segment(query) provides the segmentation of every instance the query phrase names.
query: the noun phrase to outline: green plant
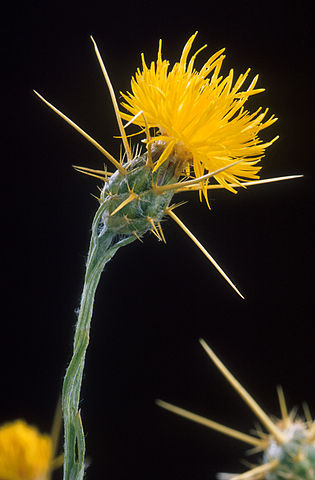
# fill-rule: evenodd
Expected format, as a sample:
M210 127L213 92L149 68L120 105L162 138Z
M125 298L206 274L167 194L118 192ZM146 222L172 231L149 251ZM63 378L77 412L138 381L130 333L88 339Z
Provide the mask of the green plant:
M86 351L88 346L95 291L105 265L121 247L127 245L150 231L160 240L165 241L161 223L166 216L172 218L194 242L240 297L245 298L215 260L173 211L181 204L171 204L173 197L176 193L195 191L209 204L207 194L210 189L224 188L236 194L238 188L296 177L296 176L259 180L259 162L267 149L277 138L264 143L258 136L260 131L272 125L277 120L272 116L266 120L268 109L250 112L243 107L250 97L264 90L255 88L258 80L257 75L245 90L240 90L248 78L249 70L237 78L233 86L233 69L225 79L219 75L224 57L221 50L213 55L198 72L193 66L198 50L188 61L188 56L197 33L187 41L179 61L171 69L168 61L162 59L161 41L159 47L157 59L148 68L142 55L142 67L131 81L131 93L123 94L124 101L122 105L128 113L119 111L113 88L95 42L94 47L111 96L125 153L119 161L70 119L36 92L39 98L96 147L117 169L113 172L91 169L87 167L74 167L79 171L97 178L104 182L98 198L99 206L94 218L80 308L73 345L73 355L65 376L63 390L63 407L65 438L64 449L64 480L79 480L83 478L85 465L85 442L79 407L79 401ZM146 150L142 155L137 149L132 153L125 130L131 123L142 128L136 134L145 133ZM122 119L128 120L128 124L122 125Z

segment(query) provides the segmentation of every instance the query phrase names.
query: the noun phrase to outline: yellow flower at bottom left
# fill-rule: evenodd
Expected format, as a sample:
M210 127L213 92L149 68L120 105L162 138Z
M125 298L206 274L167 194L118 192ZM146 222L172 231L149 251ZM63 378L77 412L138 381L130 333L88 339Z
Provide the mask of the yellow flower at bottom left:
M53 443L51 437L45 434L41 434L35 427L29 425L22 420L17 420L0 426L0 480L45 480L53 467Z

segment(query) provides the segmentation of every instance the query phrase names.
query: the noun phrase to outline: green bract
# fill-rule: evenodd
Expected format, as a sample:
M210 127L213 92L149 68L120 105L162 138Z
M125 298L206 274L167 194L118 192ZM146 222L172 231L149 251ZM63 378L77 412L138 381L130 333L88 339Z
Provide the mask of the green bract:
M160 185L171 184L177 181L178 177L176 174L176 162L171 158L158 169L154 173L147 165L147 153L130 162L127 169L128 173L124 175L117 170L105 184L100 196L100 200L102 207L102 217L103 228L116 234L120 234L140 236L144 235L147 231L152 229L152 221L155 224L161 221L165 215L165 210L169 205L174 193L172 189L160 194L154 193L153 185Z

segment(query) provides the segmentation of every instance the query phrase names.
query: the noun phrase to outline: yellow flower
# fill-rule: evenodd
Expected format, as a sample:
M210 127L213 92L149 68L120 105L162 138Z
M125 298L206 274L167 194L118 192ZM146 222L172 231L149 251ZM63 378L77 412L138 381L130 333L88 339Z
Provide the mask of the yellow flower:
M231 185L243 179L257 179L260 168L257 164L264 154L266 148L274 142L277 137L265 144L257 137L261 130L273 124L277 119L271 116L268 120L264 120L268 111L261 112L261 108L252 113L244 109L244 105L249 97L263 91L265 89L254 89L259 76L257 75L245 91L240 90L248 76L250 69L238 77L233 87L233 69L225 79L219 75L224 56L222 55L223 49L214 54L203 66L199 72L194 69L194 63L196 56L206 45L200 49L188 60L188 56L197 32L185 44L180 60L171 69L168 61L162 59L161 49L162 45L160 41L156 63L152 62L148 69L142 54L142 72L139 68L131 81L131 93L122 94L125 101L121 104L130 114L121 113L122 118L142 127L158 127L158 134L151 138L151 142L159 140L165 143L165 151L154 168L156 169L167 159L171 152L183 160L186 167L192 165L194 177L198 177L226 166L238 160L237 164L215 175L214 178L223 186L236 193Z
M125 100L122 104L129 113L120 112L113 88L96 43L91 37L112 101L125 153L119 161L92 137L42 96L34 90L39 98L100 151L116 168L116 172L108 172L106 166L103 170L74 166L76 170L104 181L99 201L107 210L104 220L107 229L140 238L150 229L160 240L166 240L160 223L167 214L179 225L238 294L244 298L234 284L210 254L173 211L182 203L171 205L172 196L180 192L200 191L206 198L208 190L226 188L236 193L235 188L295 178L299 175L256 180L260 169L257 164L264 154L266 148L279 137L265 143L257 136L261 130L273 124L277 119L272 116L266 121L267 109L262 113L260 108L251 114L243 106L249 97L263 91L255 88L258 76L254 78L245 91L240 90L247 78L250 70L239 76L233 87L233 69L224 80L219 74L224 57L221 50L212 56L203 66L199 72L194 69L194 62L197 55L205 46L200 49L187 60L193 42L196 36L196 32L188 41L184 48L179 62L169 71L169 62L162 59L160 42L157 61L148 68L142 55L143 71L139 69L131 82L132 93L122 94ZM125 129L132 123L144 128L139 133L145 131L147 151L142 155L137 148L132 152ZM150 128L157 128L158 132L151 135ZM209 183L213 177L218 183ZM123 126L122 119L129 121Z
M0 427L0 480L45 480L52 469L60 465L62 461L62 456L54 461L53 456L54 447L52 438L48 435L42 434L34 427L29 425L21 419L5 424Z

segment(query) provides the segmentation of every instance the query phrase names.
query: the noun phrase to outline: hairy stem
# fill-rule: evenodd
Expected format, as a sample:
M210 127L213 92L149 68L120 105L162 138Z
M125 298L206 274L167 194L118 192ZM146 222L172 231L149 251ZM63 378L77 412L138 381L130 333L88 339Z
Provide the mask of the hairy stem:
M64 379L62 397L64 424L64 480L82 480L84 475L85 442L79 407L80 393L86 353L89 341L90 327L95 294L104 266L113 256L119 248L135 240L135 236L131 235L118 238L116 234L108 231L102 223L102 216L105 206L101 205L96 214L93 223L90 245L86 267L86 271L79 313L75 331L73 350L73 354Z

